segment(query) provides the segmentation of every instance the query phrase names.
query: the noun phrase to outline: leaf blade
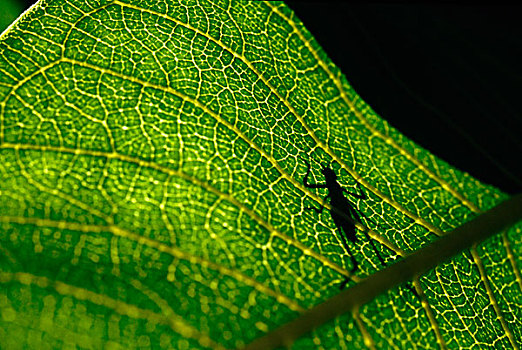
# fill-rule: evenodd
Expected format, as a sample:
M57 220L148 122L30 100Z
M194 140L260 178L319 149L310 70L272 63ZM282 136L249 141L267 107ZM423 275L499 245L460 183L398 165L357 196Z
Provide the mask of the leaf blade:
M363 103L320 49L302 27L287 7L255 2L182 4L161 7L155 2L141 2L47 1L36 7L18 26L2 42L1 127L2 177L9 178L0 188L9 205L0 210L3 219L27 217L25 225L3 222L5 229L2 239L13 258L2 264L2 269L12 269L59 282L63 276L80 287L116 300L124 299L143 312L169 313L152 301L154 293L145 293L125 285L127 276L138 276L139 282L166 300L160 304L175 305L180 318L200 334L190 347L218 344L228 347L239 346L336 293L338 282L347 277L350 265L328 216L319 217L302 209L310 203L322 203L321 195L302 186L304 166L299 159L310 155L326 163L332 162L345 188L362 176L372 202L353 204L379 224L370 233L389 260L429 243L443 228L456 226L474 211L433 178L448 171L457 182L464 178L480 208L486 208L502 198L501 193L473 181L402 138ZM185 347L183 331L167 340L159 330L143 339L149 318L129 320L122 316L116 327L135 322L130 334L152 346ZM365 244L356 253L364 275L379 269L371 249ZM95 305L77 298L76 305L90 310L91 324L100 320ZM73 276L92 271L96 281L81 281ZM113 334L104 338L102 325L94 338L112 343ZM417 171L423 157L434 163ZM431 196L415 199L419 188ZM389 147L386 139L409 146ZM112 288L103 279L115 281L119 288ZM301 47L309 48L299 54L294 50ZM402 155L410 146L410 157ZM419 173L413 181L409 173ZM378 150L383 156L370 156ZM48 223L44 228L33 223ZM490 192L481 197L483 188Z

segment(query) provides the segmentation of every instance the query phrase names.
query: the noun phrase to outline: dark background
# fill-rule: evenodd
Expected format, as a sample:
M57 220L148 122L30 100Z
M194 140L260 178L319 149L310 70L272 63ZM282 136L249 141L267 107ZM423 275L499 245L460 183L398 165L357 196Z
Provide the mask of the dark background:
M522 90L522 34L521 7L463 5L436 3L422 4L359 3L286 1L335 63L344 73L358 94L381 116L406 136L444 160L484 182L491 184L508 193L522 192L522 102L520 97ZM27 8L33 2L21 0Z
M334 62L343 72L358 94L381 116L406 136L444 160L484 182L491 184L508 193L522 192L522 98L522 26L521 7L461 5L436 3L422 4L358 3L286 1Z

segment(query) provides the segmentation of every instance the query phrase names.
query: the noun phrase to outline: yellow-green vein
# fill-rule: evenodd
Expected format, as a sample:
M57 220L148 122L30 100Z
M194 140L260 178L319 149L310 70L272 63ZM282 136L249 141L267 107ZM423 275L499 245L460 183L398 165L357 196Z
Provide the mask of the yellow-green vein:
M224 350L225 348L211 339L205 334L187 324L178 315L161 315L149 310L143 309L138 307L83 288L75 286L56 280L50 280L49 278L24 272L19 272L13 273L0 271L0 283L5 284L15 281L27 286L34 285L40 288L51 288L61 295L71 296L79 300L86 300L96 305L99 305L113 310L118 314L137 319L144 319L156 323L167 325L175 332L185 337L193 339L199 342L199 344L205 347L210 347L214 349Z
M142 236L114 225L107 225L81 224L70 222L47 219L34 218L10 216L0 216L0 222L22 224L29 224L41 227L52 227L60 229L66 229L86 233L91 233L108 232L118 237L125 238L167 254L175 258L185 260L193 264L212 269L219 272L223 275L229 276L244 284L249 286L273 298L293 311L304 312L305 309L288 297L267 287L253 278L235 270L230 269L224 266L201 257L193 255L183 251L176 247L172 247L148 237Z

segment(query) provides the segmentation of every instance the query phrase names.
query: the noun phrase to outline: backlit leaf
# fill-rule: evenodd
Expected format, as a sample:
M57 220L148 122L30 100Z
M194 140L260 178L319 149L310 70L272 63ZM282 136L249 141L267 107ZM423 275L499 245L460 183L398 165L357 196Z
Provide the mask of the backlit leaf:
M349 287L383 267L359 228L352 250L361 268L352 276L350 259L329 214L304 209L322 204L326 191L305 188L306 160L312 163L311 182L322 183L321 166L332 166L344 188L354 191L357 180L369 198L352 203L367 219L363 223L387 264L424 246L507 197L450 166L400 135L365 104L288 7L279 2L229 1L46 0L40 2L0 38L0 305L0 348L237 348L245 345L338 293L340 283L350 275ZM296 343L295 348L416 348L512 348L522 345L520 257L522 248L520 225L477 246L413 281L419 297L403 285L322 327Z

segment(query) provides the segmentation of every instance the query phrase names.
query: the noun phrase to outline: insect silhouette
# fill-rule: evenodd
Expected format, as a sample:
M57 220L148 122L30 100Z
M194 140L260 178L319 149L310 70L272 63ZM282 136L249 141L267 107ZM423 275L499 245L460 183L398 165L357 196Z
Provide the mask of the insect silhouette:
M349 246L348 241L355 243L358 241L356 234L356 228L355 223L361 223L361 217L364 217L366 220L371 221L356 209L344 195L345 193L355 198L363 200L369 199L362 190L361 185L357 182L358 189L359 193L354 193L347 190L342 187L337 180L337 176L331 168L327 167L323 167L321 171L325 180L325 184L311 184L307 181L311 171L311 166L309 162L306 162L308 169L303 181L304 186L311 189L326 188L328 192L325 198L329 198L329 202L331 206L329 210L331 216L336 226L342 241L344 247L350 256L353 265L352 272L357 271L358 264L354 256L351 252ZM371 244L382 265L386 265L382 257L376 248L373 241L368 235L367 230L362 230L366 237ZM320 208L308 207L305 209L312 209L321 214L325 206L321 206ZM343 289L348 281L348 278L341 284L340 288Z

